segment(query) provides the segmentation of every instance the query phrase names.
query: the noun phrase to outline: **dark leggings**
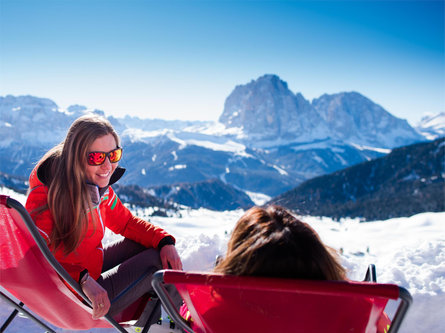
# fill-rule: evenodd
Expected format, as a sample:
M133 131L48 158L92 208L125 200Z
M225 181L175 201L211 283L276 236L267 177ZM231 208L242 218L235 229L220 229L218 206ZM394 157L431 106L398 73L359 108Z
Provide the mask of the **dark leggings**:
M162 268L159 251L153 248L147 248L131 240L125 238L107 245L104 249L104 261L102 274L97 281L107 292L110 300L112 300L128 286L133 285L130 291L126 293L113 302L108 313L113 316L119 313L145 294L152 293L155 295L151 283L153 273ZM149 301L135 326L144 326L150 317L150 325L157 322L161 314L160 301L154 299ZM167 286L168 291L178 308L181 304L182 300L174 286Z

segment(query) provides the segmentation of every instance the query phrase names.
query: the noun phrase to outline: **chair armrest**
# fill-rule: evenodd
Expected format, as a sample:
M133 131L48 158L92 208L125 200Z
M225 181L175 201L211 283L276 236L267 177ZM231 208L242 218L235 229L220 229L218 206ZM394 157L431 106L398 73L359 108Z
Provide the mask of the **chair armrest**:
M402 322L409 308L413 301L411 294L403 287L399 287L399 296L400 302L390 326L388 333L396 333L400 328ZM369 264L365 277L364 282L372 282L377 283L376 269L374 264Z
M366 282L377 282L376 269L374 264L370 264L367 269L365 277L363 281Z
M185 330L190 333L195 333L192 328L188 325L179 313L174 304L164 285L165 284L164 279L164 270L160 270L153 274L152 281L152 285L166 311L172 320L181 328Z
M409 308L413 301L413 299L411 295L405 288L401 287L399 287L399 297L401 301L398 307L393 320L392 320L390 328L388 332L389 333L397 333L405 316Z

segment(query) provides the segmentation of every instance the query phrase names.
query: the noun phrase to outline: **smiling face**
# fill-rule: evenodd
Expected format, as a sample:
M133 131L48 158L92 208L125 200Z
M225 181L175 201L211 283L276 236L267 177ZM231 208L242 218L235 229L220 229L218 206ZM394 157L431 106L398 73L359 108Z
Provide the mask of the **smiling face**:
M111 163L109 158L106 157L105 161L102 165L96 166L89 165L85 158L86 172L87 178L89 182L95 184L101 188L106 187L109 183L111 176L115 170L119 163ZM107 134L96 139L91 145L88 150L88 152L98 151L105 152L109 152L117 148L117 142L112 134Z

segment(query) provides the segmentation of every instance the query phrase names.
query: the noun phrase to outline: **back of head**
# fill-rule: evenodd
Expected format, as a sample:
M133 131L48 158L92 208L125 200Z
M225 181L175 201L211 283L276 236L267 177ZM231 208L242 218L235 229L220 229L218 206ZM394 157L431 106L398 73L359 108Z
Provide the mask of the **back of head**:
M227 274L290 278L325 280L344 280L344 269L339 263L332 250L322 243L317 233L307 224L299 220L282 207L276 206L270 206L266 208L254 207L246 212L237 223L228 244L226 257L216 266L215 271Z

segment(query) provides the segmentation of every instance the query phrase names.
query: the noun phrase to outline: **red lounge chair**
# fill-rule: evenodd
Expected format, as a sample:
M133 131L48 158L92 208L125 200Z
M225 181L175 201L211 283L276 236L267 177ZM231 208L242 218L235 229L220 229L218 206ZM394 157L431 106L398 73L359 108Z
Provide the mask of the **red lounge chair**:
M396 285L365 282L314 281L270 278L244 277L213 274L189 273L171 270L162 270L155 273L152 283L170 317L182 328L191 333L254 332L296 332L343 333L347 332L364 333L377 333L377 324L389 299L401 300L388 332L397 332L412 300L408 291ZM175 285L187 305L194 323L192 329L181 317L172 304L164 287L164 283ZM373 272L367 275L372 279Z
M50 332L56 332L43 322L40 318L60 328L75 330L84 330L99 327L112 327L121 332L128 332L117 322L124 322L132 319L143 309L148 297L141 298L117 317L106 316L99 320L92 320L92 314L91 303L79 286L55 259L46 244L25 208L18 201L0 194L0 228L1 232L0 243L0 285L21 302L17 304L12 298L0 291L0 298L5 301L16 309L2 326L0 331L3 332L14 318L17 312L21 312ZM67 284L79 294L85 302L80 301L68 287ZM26 310L23 305L27 306L31 311ZM147 332L148 326L142 331Z

